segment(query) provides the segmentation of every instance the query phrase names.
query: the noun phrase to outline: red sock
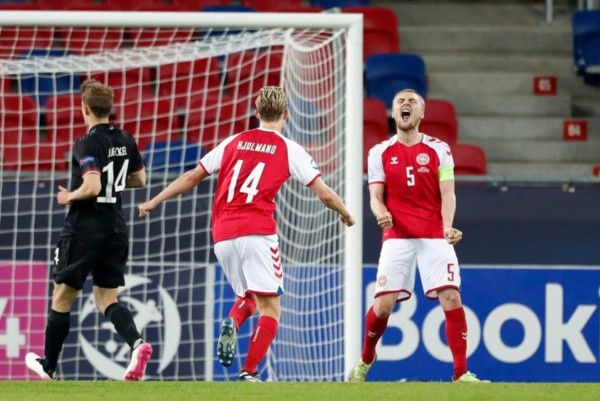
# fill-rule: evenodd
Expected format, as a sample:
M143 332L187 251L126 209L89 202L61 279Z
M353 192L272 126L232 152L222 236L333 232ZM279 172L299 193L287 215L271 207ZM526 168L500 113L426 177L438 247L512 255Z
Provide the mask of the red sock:
M261 316L259 319L258 324L250 339L250 343L247 358L243 368L247 372L251 374L255 373L258 365L264 358L277 332L278 326L277 320L269 316Z
M229 315L234 321L237 329L242 325L247 318L253 315L257 308L255 303L252 299L248 297L238 298L237 300L231 309Z
M448 345L452 354L454 365L454 380L458 379L463 374L467 372L466 352L467 350L467 325L465 313L463 307L460 307L455 309L447 311L444 311L446 319L446 337Z
M379 340L387 327L388 319L390 317L378 318L375 313L372 305L366 314L365 321L366 331L364 339L363 348L361 356L362 361L368 364L372 363L375 358L376 346Z

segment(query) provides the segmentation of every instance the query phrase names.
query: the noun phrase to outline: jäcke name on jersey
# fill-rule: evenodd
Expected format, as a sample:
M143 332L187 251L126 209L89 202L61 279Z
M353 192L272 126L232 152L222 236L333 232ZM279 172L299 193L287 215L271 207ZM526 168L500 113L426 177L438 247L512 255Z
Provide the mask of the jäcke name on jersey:
M244 141L239 141L237 147L238 150L245 150L259 152L264 153L275 154L277 147L277 145L256 143Z
M110 147L108 151L108 157L123 156L127 156L127 151L126 147Z

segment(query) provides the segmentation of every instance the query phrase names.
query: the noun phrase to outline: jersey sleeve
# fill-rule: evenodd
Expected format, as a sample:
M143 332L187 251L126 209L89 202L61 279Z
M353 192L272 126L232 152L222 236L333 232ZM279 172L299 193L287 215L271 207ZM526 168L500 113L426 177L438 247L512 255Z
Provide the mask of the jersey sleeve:
M289 160L290 174L305 185L309 185L317 178L321 175L319 167L314 159L304 148L294 141L289 140L286 141L288 149L288 156Z
M371 148L368 154L368 182L369 184L378 182L382 183L386 183L386 177L385 172L383 166L383 146L379 144Z
M454 179L454 163L452 155L450 148L446 143L442 143L442 145L438 153L440 159L439 174L439 181L450 180Z
M132 151L129 163L129 169L128 174L130 174L142 171L145 167L144 163L137 144L132 136L130 136L132 144L131 147Z
M96 172L100 173L100 169L98 155L94 154L90 146L88 146L88 142L84 140L81 140L76 142L73 148L73 156L79 165L82 177L91 172Z
M202 157L199 163L209 175L211 175L219 171L222 163L224 153L227 146L238 134L227 138L220 143L208 153Z

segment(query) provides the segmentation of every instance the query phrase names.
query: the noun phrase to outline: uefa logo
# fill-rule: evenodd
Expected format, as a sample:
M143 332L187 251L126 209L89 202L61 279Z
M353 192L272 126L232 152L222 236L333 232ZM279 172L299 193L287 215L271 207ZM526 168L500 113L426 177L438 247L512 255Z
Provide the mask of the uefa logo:
M161 373L171 362L177 353L181 336L181 320L177 306L173 299L165 289L156 285L149 279L145 277L132 275L125 275L125 286L119 289L119 301L131 310L136 325L143 338L147 340L150 329L159 331L161 335L152 335L150 338L162 338L161 344L157 344L150 340L155 350L159 351L157 368L152 370L152 363L144 378L150 379L155 375ZM110 379L119 380L123 378L130 359L129 347L115 330L113 324L98 314L94 301L93 295L90 295L83 306L79 319L79 323L82 330L78 337L83 352L89 363L100 373ZM140 295L143 289L146 295ZM136 297L128 294L140 294ZM141 288L136 291L137 286Z

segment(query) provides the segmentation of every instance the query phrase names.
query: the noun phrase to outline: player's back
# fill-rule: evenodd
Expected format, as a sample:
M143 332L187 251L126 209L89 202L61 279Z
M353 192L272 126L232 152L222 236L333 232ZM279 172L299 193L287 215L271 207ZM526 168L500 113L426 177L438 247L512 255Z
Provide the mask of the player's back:
M122 231L126 231L125 221L122 213L121 200L121 192L125 189L127 177L133 172L140 171L143 167L143 163L134 139L131 135L109 124L100 124L91 128L89 134L75 142L73 153L72 182L71 190L78 188L83 181L83 176L91 172L100 173L101 191L97 197L81 201L77 201L72 204L67 220L75 227Z

